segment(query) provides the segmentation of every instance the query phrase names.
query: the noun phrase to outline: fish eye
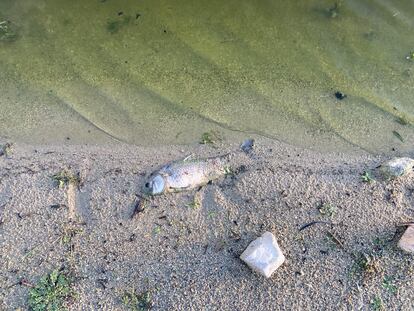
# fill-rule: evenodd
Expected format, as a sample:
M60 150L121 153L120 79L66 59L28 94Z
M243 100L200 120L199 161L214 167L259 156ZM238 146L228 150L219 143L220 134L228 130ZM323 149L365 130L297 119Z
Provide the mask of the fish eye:
M148 181L145 185L145 187L149 188L150 184Z

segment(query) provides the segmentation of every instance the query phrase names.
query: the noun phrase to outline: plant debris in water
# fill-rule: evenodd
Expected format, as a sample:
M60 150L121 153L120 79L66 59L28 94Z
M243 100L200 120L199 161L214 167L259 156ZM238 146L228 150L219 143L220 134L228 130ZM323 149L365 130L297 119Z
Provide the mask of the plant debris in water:
M398 117L396 120L396 122L402 125L408 125L409 123L409 121L404 117Z
M217 142L222 140L219 133L217 131L211 130L211 131L203 133L200 142L200 144L214 144Z
M0 41L9 42L15 41L17 38L17 33L14 26L10 21L4 20L0 20Z
M152 300L149 291L144 292L140 294L138 294L133 290L128 292L127 293L126 291L122 297L122 302L125 307L132 311L146 311L151 309L152 307Z
M404 142L404 140L402 136L396 131L394 131L392 132L394 136L400 140L402 142Z
M407 60L414 60L414 51L411 51L406 57Z
M334 18L338 17L339 13L339 9L341 4L341 1L338 1L334 3L334 5L327 10L327 16L330 18Z
M79 186L81 180L80 179L79 173L76 174L71 172L68 170L63 170L59 172L52 176L52 178L57 186L62 189L65 185L72 184L78 186Z
M29 304L30 310L37 311L55 311L64 310L64 302L73 295L71 288L71 283L65 274L56 269L49 274L42 277L39 281L36 286L30 289L29 296Z
M119 19L117 20L112 20L107 22L106 30L111 34L119 33L120 29L129 24L130 20L131 20L131 16L122 14L117 16L119 16Z
M336 93L334 94L337 99L342 100L346 98L347 96L347 95L339 91L336 91L338 92L334 92Z

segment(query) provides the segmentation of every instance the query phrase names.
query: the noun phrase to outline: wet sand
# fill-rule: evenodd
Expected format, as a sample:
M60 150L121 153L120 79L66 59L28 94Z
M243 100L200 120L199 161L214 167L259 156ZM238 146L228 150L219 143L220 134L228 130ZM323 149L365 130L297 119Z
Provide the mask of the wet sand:
M41 277L56 268L63 268L72 278L75 296L67 301L68 310L127 310L122 304L123 293L133 289L140 293L149 291L154 310L371 310L378 306L378 300L388 310L412 310L414 289L413 257L403 253L395 246L404 228L397 224L413 220L414 204L414 174L390 182L378 181L362 183L360 176L364 171L375 168L385 157L373 156L362 151L352 154L315 152L264 139L258 139L252 156L236 151L232 158L232 167L236 173L216 181L200 190L155 197L148 202L144 211L131 219L135 204L146 175L164 163L184 157L191 153L204 157L238 150L238 144L221 143L215 148L209 145L142 147L120 144L95 146L77 145L68 146L26 145L15 143L11 155L0 158L0 259L0 310L26 310L29 290ZM255 274L238 258L249 243L266 230L275 234L287 260L269 280ZM65 168L80 174L80 187L57 187L50 177ZM330 204L332 215L318 211L322 204ZM199 207L190 206L197 195L201 203ZM305 228L298 230L303 226L314 221L324 221Z

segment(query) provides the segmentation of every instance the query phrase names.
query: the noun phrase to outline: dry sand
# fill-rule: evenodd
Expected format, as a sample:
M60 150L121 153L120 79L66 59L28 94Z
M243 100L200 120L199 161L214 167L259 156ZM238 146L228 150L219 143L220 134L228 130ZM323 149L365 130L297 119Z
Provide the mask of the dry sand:
M360 176L365 170L375 168L385 157L361 154L321 154L266 140L258 140L254 154L250 156L238 152L232 158L236 174L214 182L200 190L155 197L149 201L145 210L131 219L135 201L147 174L162 164L193 153L199 156L210 156L238 149L236 143L216 148L206 145L147 148L126 145L100 146L35 146L15 144L11 155L0 158L0 285L0 310L26 310L30 286L55 268L64 268L72 278L75 296L67 301L68 310L126 310L121 301L124 292L134 289L139 293L150 291L153 310L369 310L379 306L379 298L387 310L412 310L414 290L413 257L398 250L396 244L404 228L396 225L414 219L414 174L390 182L380 181L362 183ZM238 257L249 243L267 230L275 234L287 260L268 280L256 275ZM56 187L50 176L64 168L80 173L81 187ZM336 211L332 216L320 214L318 208L322 203L333 205ZM199 208L188 207L196 194L202 203ZM315 224L300 231L301 226L313 221L325 221L333 224Z

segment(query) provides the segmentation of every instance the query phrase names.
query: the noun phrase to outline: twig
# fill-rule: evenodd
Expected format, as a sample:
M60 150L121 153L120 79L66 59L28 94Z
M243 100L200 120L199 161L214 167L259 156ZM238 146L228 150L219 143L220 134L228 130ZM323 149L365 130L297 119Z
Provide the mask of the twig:
M334 242L342 248L344 248L344 246L342 242L330 231L327 232L330 237L331 237Z
M312 221L312 222L305 224L299 228L299 231L301 231L313 225L318 224L326 224L333 225L333 223L324 221Z
M26 280L24 279L23 279L17 284L25 286L32 288L36 287L35 286Z

